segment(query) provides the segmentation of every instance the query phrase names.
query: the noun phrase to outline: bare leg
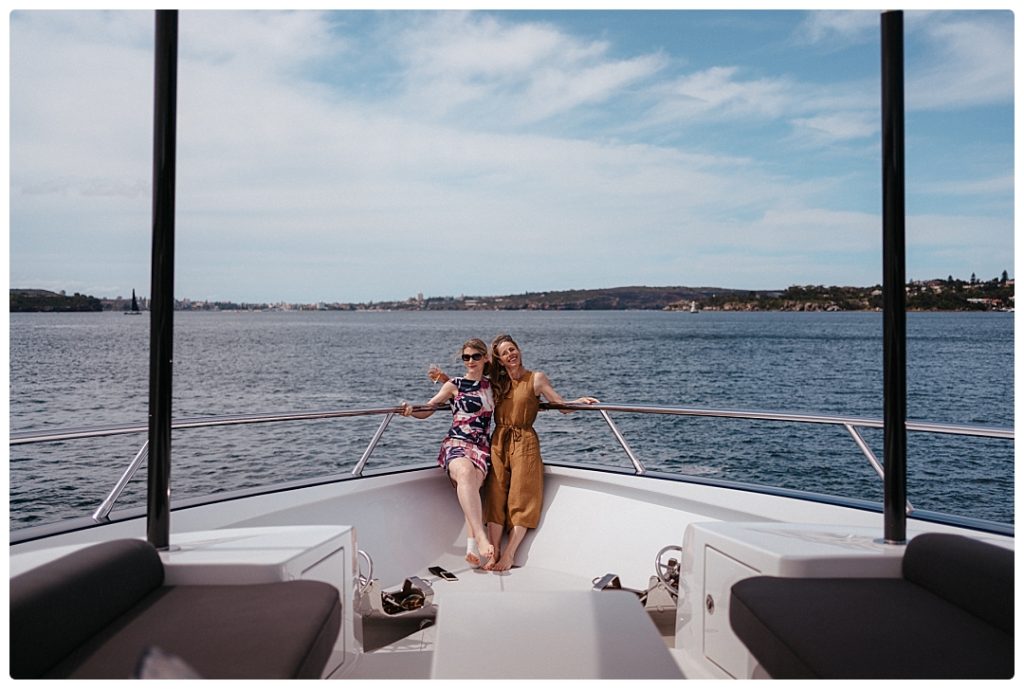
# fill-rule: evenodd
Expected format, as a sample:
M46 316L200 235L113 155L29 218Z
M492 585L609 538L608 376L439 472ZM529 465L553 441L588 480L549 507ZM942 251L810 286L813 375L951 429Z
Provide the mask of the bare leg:
M490 560L484 566L485 570L493 570L500 556L503 527L503 525L495 522L489 522L486 524L488 537L494 548L494 553Z
M471 533L473 534L478 543L480 556L493 559L494 551L482 521L482 508L480 492L484 476L468 459L460 458L452 461L448 467L449 476L456 482L457 495Z
M514 564L514 560L517 549L522 542L528 530L525 526L515 525L512 528L507 546L502 553L500 558L493 568L496 571L508 571Z

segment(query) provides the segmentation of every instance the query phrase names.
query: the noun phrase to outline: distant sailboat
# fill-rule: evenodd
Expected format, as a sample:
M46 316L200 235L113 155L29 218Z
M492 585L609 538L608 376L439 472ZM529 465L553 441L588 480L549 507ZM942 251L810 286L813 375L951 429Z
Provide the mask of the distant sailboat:
M125 315L140 315L140 311L136 297L134 288L132 292L132 297L130 310L125 312Z
M689 313L697 313L698 311L696 301L691 301Z

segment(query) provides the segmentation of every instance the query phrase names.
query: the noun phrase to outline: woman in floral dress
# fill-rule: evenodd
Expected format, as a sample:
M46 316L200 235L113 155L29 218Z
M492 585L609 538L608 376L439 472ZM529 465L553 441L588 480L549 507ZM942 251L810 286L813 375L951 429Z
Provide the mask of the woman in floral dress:
M490 425L494 407L491 385L486 375L490 370L487 345L480 339L471 339L462 346L461 355L466 367L466 375L445 381L440 391L426 405L435 405L450 402L453 415L452 424L442 443L438 458L438 465L445 470L456 489L459 502L465 516L469 539L479 547L479 557L469 548L466 558L473 565L479 564L481 558L487 558L487 568L494 566L495 552L483 524L480 491L490 466ZM412 405L402 401L402 415L423 419L433 414L433 410L413 411Z

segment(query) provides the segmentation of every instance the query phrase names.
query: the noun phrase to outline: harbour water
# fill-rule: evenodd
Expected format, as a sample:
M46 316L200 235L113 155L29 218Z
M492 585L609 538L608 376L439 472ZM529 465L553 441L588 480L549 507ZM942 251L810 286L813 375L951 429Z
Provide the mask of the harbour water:
M439 362L452 374L462 369L455 355L464 339L508 332L522 345L526 367L545 371L564 398L593 395L605 402L818 413L880 418L882 414L882 320L878 313L677 313L630 311L544 312L179 312L175 314L174 417L387 407L404 400L424 403L436 389L425 376L428 363ZM13 431L147 422L149 316L130 318L118 313L10 315L10 426ZM700 418L612 415L628 441L648 469L781 486L881 502L883 485L842 428ZM1013 426L1013 313L913 313L908 316L908 417L937 422ZM380 421L375 417L178 431L174 434L172 486L174 499L351 471ZM146 439L144 434L10 448L10 525L12 529L87 514L98 505ZM915 508L1013 523L1014 442L910 433L908 463L909 498ZM599 414L544 412L537 424L545 460L630 466ZM371 459L368 470L432 462L448 421L443 413L424 421L395 418ZM140 471L117 507L145 504L145 470ZM865 431L866 440L881 458L882 433Z

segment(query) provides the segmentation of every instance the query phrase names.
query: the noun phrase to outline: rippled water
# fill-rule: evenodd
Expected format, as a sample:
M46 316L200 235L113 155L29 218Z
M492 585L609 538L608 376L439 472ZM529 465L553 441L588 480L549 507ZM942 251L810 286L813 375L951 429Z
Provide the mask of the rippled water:
M882 320L878 313L448 312L312 312L202 313L175 313L174 417L391 406L401 400L426 401L435 389L424 375L428 363L439 360L452 373L462 369L454 354L463 340L510 332L523 347L526 366L545 371L565 398L591 394L609 402L826 413L851 416L882 417ZM149 317L99 314L11 314L11 430L147 422ZM762 422L614 414L615 421L647 467L709 477L758 482L880 501L882 484L843 429ZM1013 425L1013 314L913 313L908 316L908 417L951 423ZM348 471L358 459L381 419L380 417L181 431L174 434L172 487L176 498ZM11 528L87 514L100 502L144 441L143 435L10 448ZM909 434L908 495L914 507L1013 522L1013 442ZM546 460L629 464L599 415L543 413L537 426ZM444 414L425 421L395 418L373 456L370 468L431 461L445 428ZM140 471L118 506L145 503L144 471ZM882 434L865 430L865 438L881 458Z

